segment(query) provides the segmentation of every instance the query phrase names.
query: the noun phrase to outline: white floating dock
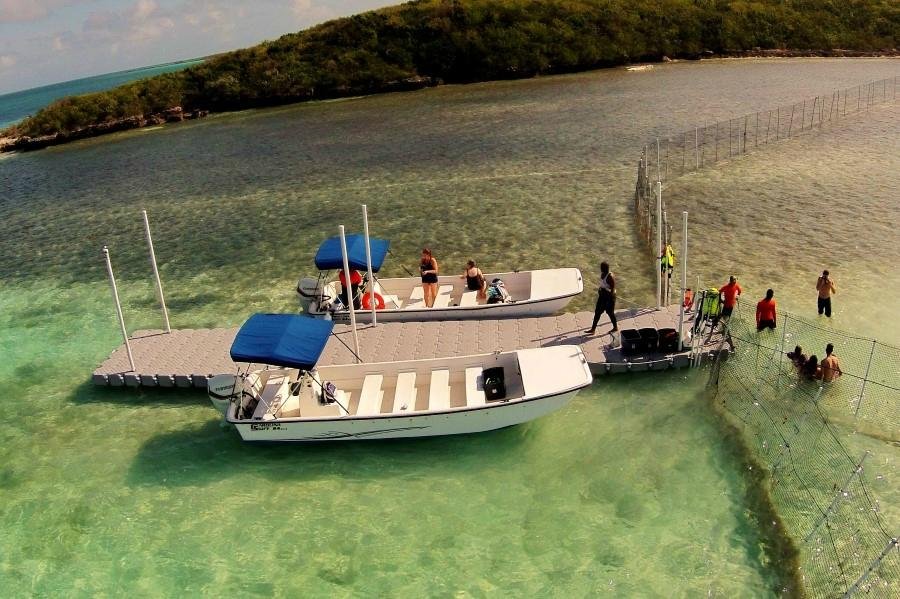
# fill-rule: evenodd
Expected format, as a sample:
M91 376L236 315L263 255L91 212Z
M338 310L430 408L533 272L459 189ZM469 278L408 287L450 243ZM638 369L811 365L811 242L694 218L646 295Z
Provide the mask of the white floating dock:
M567 344L580 345L595 375L685 367L690 364L690 348L686 345L683 352L625 356L618 347L618 335L613 341L607 316L603 317L596 335L590 336L583 333L591 324L593 314L588 311L543 317L494 320L381 323L376 326L364 325L358 328L361 357L365 362L380 362L486 353ZM190 387L205 388L207 379L215 375L235 373L238 366L229 358L229 351L238 328L158 331L139 331L129 338L136 370L131 370L125 344L115 350L93 373L92 383L102 386ZM662 328L678 329L679 306L657 310L652 308L616 311L619 329ZM350 325L337 325L319 361L320 366L353 363L355 358L347 346L353 347ZM705 340L703 353L719 348L721 335ZM693 314L685 314L685 337L693 324Z

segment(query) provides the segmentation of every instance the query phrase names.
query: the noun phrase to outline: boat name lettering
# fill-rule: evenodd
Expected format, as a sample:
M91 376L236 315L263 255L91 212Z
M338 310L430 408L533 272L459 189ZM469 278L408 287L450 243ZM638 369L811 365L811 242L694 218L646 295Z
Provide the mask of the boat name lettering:
M254 423L250 425L251 430L258 431L279 430L283 430L280 423Z

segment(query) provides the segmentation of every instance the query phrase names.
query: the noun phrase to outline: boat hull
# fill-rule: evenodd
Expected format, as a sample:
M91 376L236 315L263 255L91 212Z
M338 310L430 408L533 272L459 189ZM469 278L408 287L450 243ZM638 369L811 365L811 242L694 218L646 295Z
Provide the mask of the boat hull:
M518 318L523 317L533 317L551 315L563 309L570 303L574 296L537 300L526 300L510 303L472 306L468 307L452 306L445 308L399 309L385 309L377 311L377 322L452 320ZM349 311L337 311L330 316L337 323L350 324ZM371 322L371 311L357 309L356 314L357 322L364 323Z
M540 417L563 407L571 401L580 389L574 389L554 395L517 401L492 403L482 407L470 409L456 409L445 412L433 412L400 416L385 416L361 418L348 417L333 419L312 420L236 421L229 419L236 427L245 442L302 442L345 441L375 439L388 439L450 435L483 432L520 424Z

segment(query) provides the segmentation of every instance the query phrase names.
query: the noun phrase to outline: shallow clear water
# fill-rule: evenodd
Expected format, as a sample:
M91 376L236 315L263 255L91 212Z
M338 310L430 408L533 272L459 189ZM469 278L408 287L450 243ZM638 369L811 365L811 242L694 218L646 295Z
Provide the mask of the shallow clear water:
M639 145L654 135L887 76L898 69L894 60L794 60L786 61L727 61L664 65L640 74L614 70L532 80L439 88L422 92L238 113L0 159L0 220L9 233L0 237L0 328L3 444L0 448L0 583L21 593L91 592L317 594L400 592L481 596L504 593L757 596L772 592L779 577L764 555L738 463L705 405L702 373L665 373L600 380L563 411L524 426L482 435L421 441L314 447L249 447L217 423L215 411L201 394L94 389L88 374L119 341L99 246L109 243L130 330L160 326L141 230L140 208L149 210L174 327L236 325L254 310L293 310L296 277L311 273L314 248L341 223L360 228L359 203L368 203L373 233L392 238L394 254L384 274L399 275L414 264L421 244L431 245L446 272L474 256L486 270L577 265L594 287L596 263L607 258L619 276L623 300L650 303L653 271L632 225L630 197ZM868 315L881 305L868 295L849 296L841 309ZM780 235L774 224L754 232L758 241ZM759 258L756 252L739 255L743 273ZM875 229L885 245L897 239L891 230ZM587 293L572 308L588 309L594 299ZM779 195L780 179L768 180L769 194Z

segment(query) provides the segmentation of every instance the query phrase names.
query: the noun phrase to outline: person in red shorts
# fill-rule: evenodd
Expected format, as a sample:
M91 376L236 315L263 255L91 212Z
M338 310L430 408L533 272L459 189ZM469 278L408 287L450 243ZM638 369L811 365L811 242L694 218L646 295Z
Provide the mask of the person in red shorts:
M768 288L765 298L758 302L756 310L756 316L757 330L761 331L766 328L774 330L776 327L776 303L774 299L774 291Z
M354 308L359 309L361 303L360 301L359 288L362 283L362 277L359 271L351 269L350 272L351 293L354 301ZM345 307L350 305L347 297L347 285L344 270L339 270L339 280L341 287L340 298Z
M721 313L721 317L730 317L738 299L742 293L742 288L737 282L736 277L730 276L729 282L718 289L723 299L723 307Z

